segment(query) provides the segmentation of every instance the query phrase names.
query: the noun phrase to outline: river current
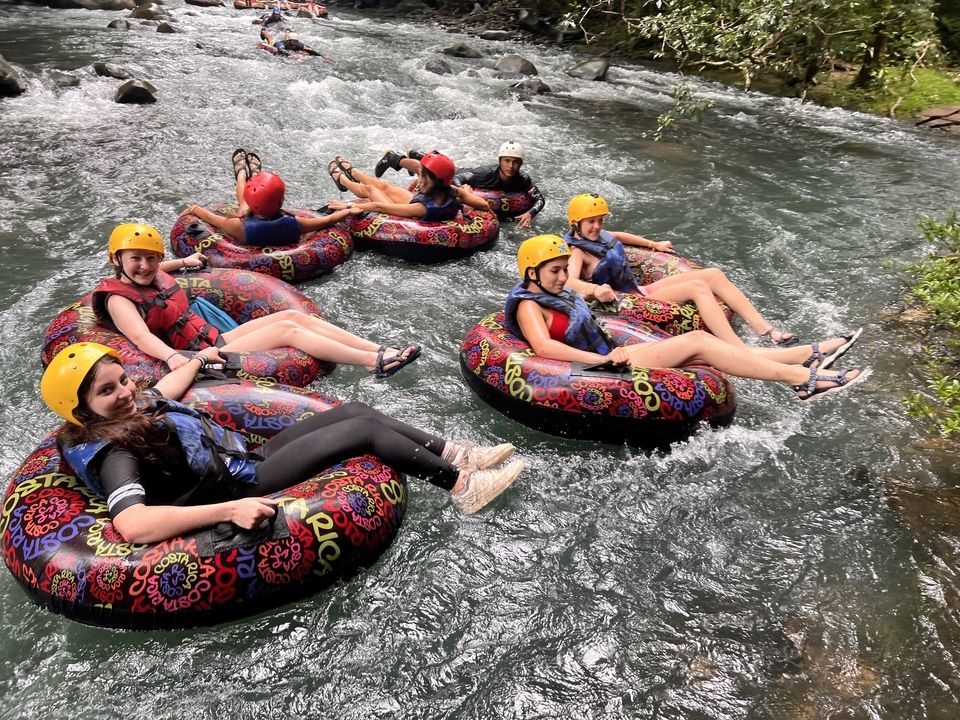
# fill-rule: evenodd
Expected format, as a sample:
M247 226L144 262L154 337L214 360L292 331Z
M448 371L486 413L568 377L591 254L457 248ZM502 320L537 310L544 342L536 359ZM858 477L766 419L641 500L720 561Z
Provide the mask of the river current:
M637 67L613 67L607 84L576 80L562 71L577 59L561 50L471 39L433 27L335 10L330 20L293 20L303 40L334 60L288 61L259 52L251 12L192 8L176 1L179 34L105 28L123 14L0 5L0 53L27 72L29 92L0 102L0 396L0 476L6 478L55 423L38 396L39 348L48 321L105 274L106 237L120 221L145 221L167 233L183 206L231 199L229 155L236 146L254 150L287 180L289 205L314 208L337 195L324 167L338 153L369 169L385 148L440 148L466 166L488 162L506 138L526 145L526 166L548 199L536 230L560 232L571 194L601 192L614 208L607 226L672 240L680 253L725 270L776 324L809 340L863 325L865 335L847 358L873 371L869 383L806 406L782 386L735 379L739 408L730 428L701 432L665 453L554 438L510 421L474 397L460 376L456 351L468 327L501 303L515 276L515 250L526 234L506 225L496 248L459 262L422 267L366 253L303 288L335 322L373 338L419 341L426 348L419 362L385 382L344 367L318 384L336 397L361 400L444 436L514 442L531 467L502 500L466 519L433 487L412 479L408 516L394 544L373 567L308 599L230 624L179 632L133 633L86 627L34 607L7 571L0 572L0 717L595 718L953 718L958 714L957 647L949 643L949 593L887 500L889 482L936 486L951 480L923 450L921 427L904 416L900 399L918 383L923 345L884 318L903 293L903 277L884 265L926 253L915 220L957 205L957 142L889 120L694 82L698 95L714 102L701 123L681 122L658 144L642 137L672 103L669 90L679 76ZM491 69L495 58L512 51L531 59L554 92L524 103ZM113 103L117 82L89 70L95 61L116 62L157 85L160 102L143 107ZM449 59L454 75L424 71L426 61L455 40L467 40L487 55L479 60ZM57 89L48 72L55 67L82 77L78 87Z

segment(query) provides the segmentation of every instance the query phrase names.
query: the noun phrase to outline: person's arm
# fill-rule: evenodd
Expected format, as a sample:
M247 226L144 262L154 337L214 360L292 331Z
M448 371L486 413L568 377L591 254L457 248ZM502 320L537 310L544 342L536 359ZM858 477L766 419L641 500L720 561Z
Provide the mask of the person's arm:
M230 522L244 529L252 529L276 514L277 499L252 497L213 504L190 506L183 506L134 504L120 511L113 520L114 527L129 543L154 543L222 522Z
M227 234L241 241L244 239L244 230L243 219L239 217L226 217L213 212L197 205L190 205L181 214L192 214L202 221Z
M202 350L175 369L160 379L153 387L164 397L171 400L180 400L194 382L198 373L206 364L224 361L217 348L211 346Z
M583 266L583 252L580 248L570 247L570 258L568 262L568 277L565 287L574 291L581 295L585 300L595 299L606 301L604 298L596 297L595 291L598 287L602 287L582 278Z
M313 232L331 226L352 215L358 214L365 211L351 202L347 202L345 207L332 213L329 215L317 217L297 217L300 228L301 234Z
M671 241L656 242L641 236L621 231L614 231L610 233L623 244L638 247L664 252L673 252L673 246Z
M485 199L473 193L470 187L466 186L453 186L453 189L457 192L460 202L475 209L482 210L493 210L493 205Z
M171 370L175 369L186 363L187 359L151 332L136 306L131 300L115 294L109 296L106 303L107 311L113 323L122 334L144 353L167 363Z
M401 217L421 218L427 215L427 207L422 203L387 203L375 202L363 199L352 201L355 208L359 208L363 212L378 212ZM332 202L329 207L335 207ZM345 203L342 207L346 207Z
M159 268L162 272L171 273L189 268L201 268L206 266L207 260L205 256L198 251L184 258L175 258L170 260L166 260L160 263Z

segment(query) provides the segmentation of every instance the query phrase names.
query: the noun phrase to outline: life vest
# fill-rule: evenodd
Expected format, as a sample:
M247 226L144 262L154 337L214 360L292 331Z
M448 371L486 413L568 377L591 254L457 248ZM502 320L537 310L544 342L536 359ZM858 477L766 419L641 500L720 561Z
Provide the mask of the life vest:
M137 307L150 331L163 339L176 350L196 350L215 345L220 332L191 311L186 294L169 274L159 270L153 284L147 287L124 282L116 278L103 279L94 291L92 305L97 318L111 328L115 328L106 306L109 295L116 294L131 300Z
M200 481L231 485L253 485L257 483L255 461L261 457L249 451L241 435L214 422L207 415L178 402L162 399L157 401L144 411L148 414L153 415L178 437L181 446L188 465ZM63 455L78 477L86 486L102 497L105 493L98 472L92 469L94 462L111 444L105 440L96 440L61 448Z
M600 230L599 241L591 241L578 237L572 227L563 238L567 243L600 259L592 274L591 281L597 284L607 284L615 290L623 292L638 292L639 286L626 258L625 249L622 243L606 230Z
M524 300L532 300L542 307L569 316L569 322L564 338L565 343L578 349L605 355L617 347L616 343L594 316L582 298L572 291L564 290L557 295L533 292L526 289L521 282L510 291L505 303L505 327L520 339L523 335L516 318L518 305Z

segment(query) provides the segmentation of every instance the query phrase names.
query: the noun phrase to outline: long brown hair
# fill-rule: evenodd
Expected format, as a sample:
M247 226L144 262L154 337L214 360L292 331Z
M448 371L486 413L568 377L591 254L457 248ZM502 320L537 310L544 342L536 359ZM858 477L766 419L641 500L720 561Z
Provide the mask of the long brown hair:
M106 354L93 365L78 389L78 406L73 415L83 424L65 423L60 431L58 441L63 445L70 446L101 440L128 450L144 462L164 463L170 457L171 433L163 424L157 423L155 418L140 411L118 418L107 419L97 415L87 406L86 397L102 364L122 364L115 358ZM137 391L136 400L139 408L153 400Z

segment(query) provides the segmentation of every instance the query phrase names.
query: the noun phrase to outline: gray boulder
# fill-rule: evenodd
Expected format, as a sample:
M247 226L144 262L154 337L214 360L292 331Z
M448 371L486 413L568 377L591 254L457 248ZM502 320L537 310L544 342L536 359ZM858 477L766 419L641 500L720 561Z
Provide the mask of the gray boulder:
M176 33L181 32L172 25L166 21L161 21L157 26L157 32L162 33Z
M131 28L131 24L127 20L118 18L110 22L107 26L110 29L115 29L128 30Z
M485 30L478 34L479 39L494 41L508 40L513 38L516 34L509 31L503 30Z
M427 60L424 66L424 69L432 73L440 75L452 74L452 68L447 62L439 58L432 58Z
M606 80L609 67L609 61L604 58L592 58L575 64L565 70L566 74L582 79L604 81Z
M143 80L128 80L117 89L114 100L118 103L124 103L143 104L156 102L156 96L157 90L150 82Z
M442 53L456 57L465 58L478 58L483 57L483 54L479 51L465 43L460 42L450 46L441 50Z
M518 90L521 96L532 96L551 92L551 88L539 77L529 77L511 86Z
M158 5L151 2L151 3L140 5L133 9L128 16L129 18L145 20L173 20L165 9Z
M1 55L0 57L0 96L7 97L17 96L26 91L27 86L23 79L14 67L7 62Z
M533 63L518 55L512 54L506 55L497 60L495 66L495 70L505 73L517 73L524 75L532 76L539 74Z
M133 74L129 71L117 65L109 63L98 62L93 64L93 68L96 74L103 77L111 77L116 79L125 80L132 78Z
M80 86L80 78L72 74L58 70L51 70L49 75L55 86L61 88Z

